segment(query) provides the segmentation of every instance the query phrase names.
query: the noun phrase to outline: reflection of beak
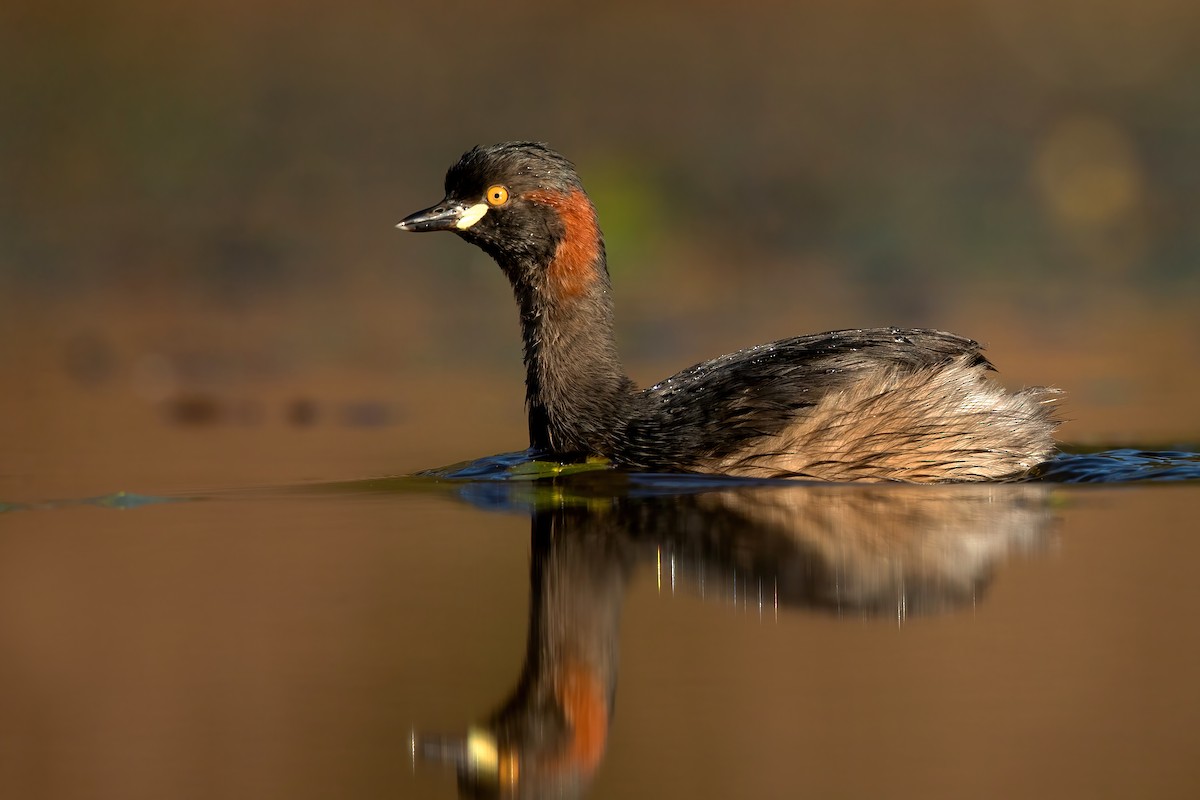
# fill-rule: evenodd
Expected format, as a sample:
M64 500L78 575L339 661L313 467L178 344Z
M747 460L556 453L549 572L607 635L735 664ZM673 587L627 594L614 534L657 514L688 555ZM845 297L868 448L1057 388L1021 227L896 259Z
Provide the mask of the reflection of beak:
M518 763L515 751L501 754L495 737L484 729L472 727L465 739L449 736L420 736L414 732L411 741L413 758L454 767L458 772L468 774L473 781L494 782L506 786L514 786L518 776Z
M457 768L465 768L468 762L467 741L456 737L442 736L421 736L413 732L411 742L413 759L447 765Z
M396 227L402 231L417 232L466 230L480 220L488 210L488 205L482 202L469 205L463 202L446 199L435 206L412 214L400 221Z

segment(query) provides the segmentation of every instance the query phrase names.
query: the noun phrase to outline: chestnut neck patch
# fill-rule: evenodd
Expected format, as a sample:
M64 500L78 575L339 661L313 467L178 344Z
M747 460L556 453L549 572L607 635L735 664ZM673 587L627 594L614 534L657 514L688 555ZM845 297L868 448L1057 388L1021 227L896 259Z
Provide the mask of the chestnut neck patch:
M598 278L597 269L600 256L600 233L594 208L584 192L578 189L565 193L543 190L535 190L525 194L524 198L552 207L563 221L563 239L558 243L553 259L548 269L549 288L561 299L572 299L584 294Z

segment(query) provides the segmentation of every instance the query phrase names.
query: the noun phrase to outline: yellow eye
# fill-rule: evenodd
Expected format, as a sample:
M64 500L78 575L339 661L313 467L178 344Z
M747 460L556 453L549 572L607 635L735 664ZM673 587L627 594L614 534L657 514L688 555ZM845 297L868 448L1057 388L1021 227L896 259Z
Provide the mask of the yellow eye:
M493 185L487 189L486 196L487 202L492 206L500 206L505 204L509 198L509 193L506 187L502 185Z

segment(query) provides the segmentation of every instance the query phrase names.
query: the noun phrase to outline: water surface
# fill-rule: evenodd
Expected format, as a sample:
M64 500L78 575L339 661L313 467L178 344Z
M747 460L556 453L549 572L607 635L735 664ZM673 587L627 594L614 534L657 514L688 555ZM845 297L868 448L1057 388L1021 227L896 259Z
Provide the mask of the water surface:
M374 796L453 797L457 771L424 757L458 758L467 781L490 782L484 741L496 736L496 770L524 796L986 796L1190 796L1198 781L1193 726L1200 711L1197 558L1200 484L1184 481L1073 488L1059 483L934 487L861 487L648 478L598 470L544 480L516 480L489 462L469 481L422 477L166 497L111 496L92 502L20 505L4 515L0 574L0 641L4 641L0 777L7 797ZM472 759L458 745L474 725Z

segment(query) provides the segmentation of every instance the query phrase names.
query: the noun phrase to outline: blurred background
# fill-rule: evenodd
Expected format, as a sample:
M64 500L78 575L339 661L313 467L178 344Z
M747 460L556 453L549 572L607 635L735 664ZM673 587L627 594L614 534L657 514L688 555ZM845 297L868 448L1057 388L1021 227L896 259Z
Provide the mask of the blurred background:
M443 172L468 146L513 138L544 140L574 159L600 211L614 277L621 345L634 377L649 383L699 360L772 338L832 328L893 324L948 328L982 340L1009 385L1054 384L1068 391L1064 437L1073 442L1167 444L1195 439L1200 276L1200 9L1185 0L1016 0L691 3L330 3L13 2L0 9L0 349L0 435L48 478L66 460L75 479L91 470L112 482L168 482L161 469L133 469L139 448L190 448L168 473L172 485L223 483L234 451L244 478L267 481L402 472L525 445L518 333L507 285L483 254L449 237L403 237L392 226L403 215L440 199ZM214 436L172 440L170 430L200 428Z

